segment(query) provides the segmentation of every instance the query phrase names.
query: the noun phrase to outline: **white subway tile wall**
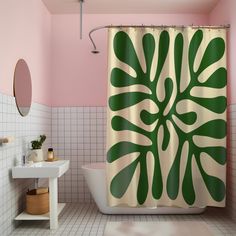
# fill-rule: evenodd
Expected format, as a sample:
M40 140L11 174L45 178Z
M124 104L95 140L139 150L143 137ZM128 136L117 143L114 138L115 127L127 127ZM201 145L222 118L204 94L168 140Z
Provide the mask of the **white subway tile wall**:
M24 209L25 201L25 194L28 188L32 185L33 181L25 179L12 179L11 172L11 168L16 165L16 163L22 161L22 156L26 154L29 149L30 141L36 138L41 134L47 134L47 139L44 147L51 146L51 108L49 107L34 103L28 116L24 117L21 117L16 107L14 97L6 95L0 93L0 137L5 137L10 136L14 137L14 141L8 144L0 144L0 236L9 235L18 224L14 221L15 216Z
M70 170L63 176L59 180L59 202L91 202L93 201L84 179L81 166L87 163L96 162L105 162L106 126L106 107L54 107L52 110L52 146L55 151L55 155L62 159L66 159L70 160Z
M226 209L231 218L235 221L236 221L236 104L231 104L233 105L229 105L228 110L228 150L227 171L227 207Z

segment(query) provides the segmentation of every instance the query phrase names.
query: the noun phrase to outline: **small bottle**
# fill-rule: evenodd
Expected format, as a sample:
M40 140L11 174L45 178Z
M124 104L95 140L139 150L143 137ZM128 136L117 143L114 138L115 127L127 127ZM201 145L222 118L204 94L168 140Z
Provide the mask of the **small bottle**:
M53 148L48 148L47 161L53 161L54 159L54 155Z
M22 157L22 165L25 165L26 163L26 156L24 154Z

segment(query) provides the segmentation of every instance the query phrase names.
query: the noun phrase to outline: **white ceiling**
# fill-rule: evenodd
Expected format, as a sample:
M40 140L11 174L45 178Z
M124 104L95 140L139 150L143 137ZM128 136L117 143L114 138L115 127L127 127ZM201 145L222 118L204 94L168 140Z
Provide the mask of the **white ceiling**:
M83 8L85 13L104 14L138 14L166 13L207 13L212 10L219 0L84 0ZM42 0L52 14L66 14L79 13L79 5L78 0Z

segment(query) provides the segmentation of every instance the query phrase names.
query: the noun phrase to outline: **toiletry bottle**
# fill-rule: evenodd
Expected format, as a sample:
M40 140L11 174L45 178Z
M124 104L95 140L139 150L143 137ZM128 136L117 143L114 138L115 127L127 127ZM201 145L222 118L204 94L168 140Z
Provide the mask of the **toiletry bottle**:
M47 161L53 161L54 159L54 155L53 148L48 148Z
M26 163L26 156L24 154L22 157L22 165L25 165Z

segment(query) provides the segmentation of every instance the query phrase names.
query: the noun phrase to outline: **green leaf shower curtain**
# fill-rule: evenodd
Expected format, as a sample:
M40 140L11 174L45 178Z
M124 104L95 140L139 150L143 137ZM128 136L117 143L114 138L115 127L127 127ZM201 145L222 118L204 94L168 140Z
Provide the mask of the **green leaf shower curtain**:
M226 85L227 81L226 60L226 29L194 29L190 27L182 28L138 28L130 27L116 28L109 28L109 81L108 92L109 100L107 136L107 174L108 202L110 206L150 207L165 206L192 207L215 206L224 207L226 190L225 180L226 176Z

